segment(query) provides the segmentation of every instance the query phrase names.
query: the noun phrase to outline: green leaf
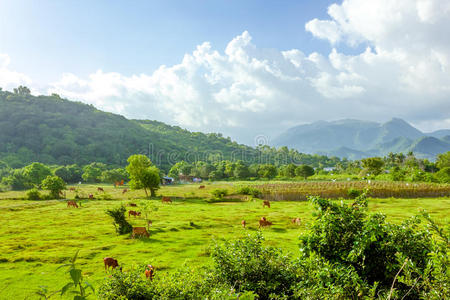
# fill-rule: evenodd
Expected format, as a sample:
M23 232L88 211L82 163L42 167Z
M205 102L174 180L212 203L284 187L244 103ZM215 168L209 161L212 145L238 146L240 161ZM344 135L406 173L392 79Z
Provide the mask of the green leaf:
M93 293L95 293L95 289L94 288L88 281L84 281L86 287L87 287L91 289Z
M62 288L61 292L61 296L66 293L69 288L73 286L73 284L74 283L70 282L68 283Z
M70 275L75 285L79 285L78 284L81 278L81 270L79 269L71 269L70 271Z
M86 300L88 299L84 296L77 295L76 297L75 295L73 299L76 300Z
M76 260L79 252L81 250L77 250L73 258L72 259L72 264L75 263Z
M60 266L56 268L56 270L60 270L58 269L69 266L70 266L74 265L70 263L71 264L66 264L60 265Z

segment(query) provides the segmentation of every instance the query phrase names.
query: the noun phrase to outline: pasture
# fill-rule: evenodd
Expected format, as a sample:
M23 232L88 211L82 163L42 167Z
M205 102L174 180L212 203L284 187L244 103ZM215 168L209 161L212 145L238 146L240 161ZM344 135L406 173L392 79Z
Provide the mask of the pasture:
M39 201L17 200L25 197L25 192L10 192L0 193L0 211L2 218L0 225L0 299L37 299L34 293L40 285L46 285L51 290L58 290L67 282L65 270L56 268L67 262L79 248L79 262L86 278L97 288L106 275L102 258L108 256L117 258L124 271L137 265L150 264L156 267L155 277L181 267L185 264L200 266L209 262L209 246L216 241L241 237L258 229L258 220L263 216L274 223L272 227L263 229L266 244L281 247L295 256L298 251L298 236L307 229L308 222L312 220L312 205L305 201L273 201L270 208L263 208L261 199L250 199L244 202L237 199L226 199L221 202L209 202L211 190L218 188L226 188L232 193L245 182L206 184L206 189L198 189L198 185L183 185L163 187L158 191L158 195L170 196L174 203L164 204L159 200L144 200L144 191L132 191L122 194L122 189L103 185L105 193L97 192L97 186L83 185L77 187L79 195L93 194L96 199L84 201L80 208L68 208L66 202L57 200ZM385 213L391 222L399 222L418 213L419 209L426 209L439 224L449 226L450 197L435 198L397 199L369 199L369 211ZM106 209L130 203L136 203L137 207L126 207L138 211L146 202L158 209L151 213L152 226L150 230L150 238L131 239L129 235L117 236L110 217L105 214ZM134 226L146 226L144 218L126 216ZM72 200L76 193L66 190L66 197ZM291 220L297 217L301 219L300 225L293 224ZM246 220L247 225L245 229L241 225L241 220Z

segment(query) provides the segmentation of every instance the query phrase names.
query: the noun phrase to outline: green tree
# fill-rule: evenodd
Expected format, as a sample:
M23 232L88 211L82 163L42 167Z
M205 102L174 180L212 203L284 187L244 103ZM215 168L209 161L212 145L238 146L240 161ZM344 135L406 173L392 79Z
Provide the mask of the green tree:
M30 165L26 166L23 170L23 174L28 181L30 183L34 185L38 185L48 176L52 174L50 168L42 163L35 162Z
M29 88L25 86L20 86L18 87L13 89L14 93L21 96L26 96L31 94L31 92Z
M248 167L243 161L240 160L236 162L234 170L234 177L238 179L245 179L249 177L250 173Z
M128 174L124 168L116 168L118 169L107 170L102 172L100 178L101 182L110 183L112 183L117 182L123 180L128 182L129 178Z
M83 173L82 178L85 182L92 183L97 183L101 181L101 179L102 171L106 170L106 165L102 163L99 163L95 162L88 165L83 168Z
M147 189L149 189L152 197L156 196L156 191L159 187L160 179L159 170L157 167L153 166L149 158L144 155L133 155L128 158L128 165L126 169L130 176L130 180L129 184L132 189L138 189L143 188L148 197Z
M259 166L258 174L261 178L265 178L269 179L274 178L277 174L277 169L274 165L270 164L264 164Z
M50 191L50 196L55 199L59 198L60 196L60 192L66 188L66 184L61 178L57 176L53 176L49 175L42 182L42 188L43 188Z
M312 166L305 165L301 165L297 167L295 171L296 175L299 176L304 177L302 178L306 179L311 176L314 175L314 168L310 167Z
M81 181L82 179L82 175L83 171L82 170L78 165L74 164L73 165L57 167L54 171L54 175L61 177L65 182L70 183L76 183Z
M444 169L442 168L450 167L450 151L445 152L447 153L438 154L437 157L436 164L439 169Z
M367 170L371 175L375 175L375 176L381 173L384 165L384 162L382 158L378 157L371 157L373 158L369 158L363 159L361 160L362 166L367 169Z

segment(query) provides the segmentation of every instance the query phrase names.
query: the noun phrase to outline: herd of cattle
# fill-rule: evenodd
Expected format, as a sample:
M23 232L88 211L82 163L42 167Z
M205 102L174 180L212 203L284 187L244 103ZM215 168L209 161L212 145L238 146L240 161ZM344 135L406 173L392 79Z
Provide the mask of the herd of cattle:
M133 239L137 237L150 237L149 232L146 227L133 227L131 236ZM103 258L106 272L110 267L114 270L117 266L121 270L123 269L119 265L117 260L111 257L105 257L104 260ZM155 268L151 265L147 265L144 273L147 279L153 280L154 272ZM273 225L273 222L268 221L264 216L258 220L259 228L266 227ZM135 218L141 216L141 212L133 210L129 210L128 215L129 219L132 215ZM76 201L70 199L67 203L67 207L72 207L77 208L79 207ZM172 203L172 198L164 196L161 199L162 203ZM291 222L296 225L301 225L301 219L297 217L292 219ZM270 201L264 200L262 203L262 207L265 208L265 207L270 208L271 206ZM247 223L246 220L242 220L241 223L242 227L246 228ZM137 203L129 203L128 205L131 207L137 207ZM104 189L98 186L97 191L100 192L104 192ZM116 182L115 186L123 185L123 182ZM73 186L68 190L73 191L77 190ZM152 226L152 221L148 220L148 226ZM206 187L202 184L198 189L203 189ZM122 194L126 193L128 190L123 188ZM93 195L89 193L89 198L93 200Z

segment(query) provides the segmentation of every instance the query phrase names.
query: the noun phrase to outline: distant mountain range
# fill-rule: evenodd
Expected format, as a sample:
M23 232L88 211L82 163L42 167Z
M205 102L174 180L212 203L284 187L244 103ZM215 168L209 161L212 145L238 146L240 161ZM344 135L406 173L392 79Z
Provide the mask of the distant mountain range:
M401 152L405 153L412 151L418 157L422 158L435 159L436 155L450 150L450 129L444 129L428 133L422 132L403 120L398 118L394 118L386 123L380 123L349 119L328 122L326 121L320 121L309 124L301 125L293 127L284 132L274 139L272 143L273 146L285 146L296 149L301 152L322 154L330 156L345 157L351 159L360 159L366 157L387 155L390 151L396 153Z

